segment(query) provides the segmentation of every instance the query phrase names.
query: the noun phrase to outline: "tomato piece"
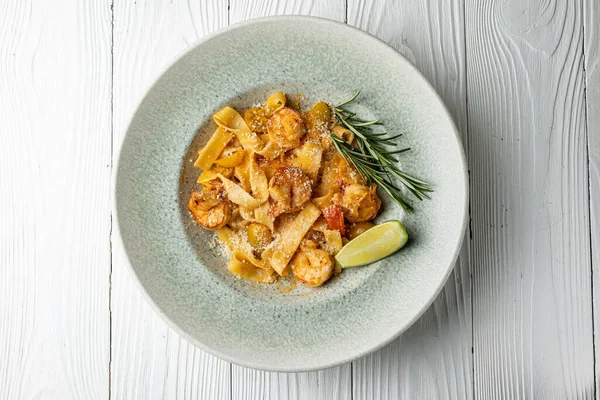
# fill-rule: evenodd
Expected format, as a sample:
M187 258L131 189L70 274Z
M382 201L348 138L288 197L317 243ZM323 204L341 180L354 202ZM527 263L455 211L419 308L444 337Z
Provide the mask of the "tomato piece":
M341 208L335 205L331 205L323 208L323 215L327 223L328 228L331 230L338 230L343 236L345 232L345 225L343 212Z

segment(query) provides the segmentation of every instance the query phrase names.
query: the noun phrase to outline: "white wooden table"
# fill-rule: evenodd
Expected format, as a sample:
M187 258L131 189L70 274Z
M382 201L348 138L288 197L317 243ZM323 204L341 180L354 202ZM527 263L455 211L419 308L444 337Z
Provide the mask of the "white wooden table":
M275 398L310 399L531 399L600 398L600 345L595 345L600 317L600 115L600 0L146 0L0 0L0 325L0 399L252 399ZM277 14L307 14L343 21L375 34L399 50L425 74L449 107L462 134L469 162L471 190L470 227L460 259L443 292L423 317L399 339L374 354L331 370L297 374L265 373L228 364L197 349L168 328L143 299L127 267L123 252L112 244L116 234L111 212L111 170L116 156L114 150L139 99L165 66L201 37L221 27L250 18Z

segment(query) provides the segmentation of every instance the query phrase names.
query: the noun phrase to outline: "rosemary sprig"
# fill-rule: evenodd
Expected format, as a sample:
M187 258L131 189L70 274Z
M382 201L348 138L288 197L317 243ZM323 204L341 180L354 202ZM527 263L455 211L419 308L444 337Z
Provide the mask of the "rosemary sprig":
M356 142L356 148L334 134L330 134L335 147L345 160L353 165L367 184L375 183L379 185L386 194L395 201L408 213L413 212L412 201L397 185L402 184L417 200L429 199L427 193L432 191L428 183L403 172L395 165L399 161L395 156L411 149L409 148L397 149L397 143L393 140L399 138L402 134L388 137L386 132L376 132L372 128L382 123L378 120L364 120L357 117L355 113L345 107L354 101L359 96L360 90L353 97L331 108L339 124L353 132Z

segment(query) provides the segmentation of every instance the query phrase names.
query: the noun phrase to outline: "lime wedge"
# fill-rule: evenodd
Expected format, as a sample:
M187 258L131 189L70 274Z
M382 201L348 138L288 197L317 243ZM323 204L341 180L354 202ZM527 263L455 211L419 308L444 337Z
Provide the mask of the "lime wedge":
M394 253L405 245L408 239L408 235L404 227L400 221L392 220L377 225L369 229L346 244L338 253L335 257L342 268L356 267L375 262L388 256Z

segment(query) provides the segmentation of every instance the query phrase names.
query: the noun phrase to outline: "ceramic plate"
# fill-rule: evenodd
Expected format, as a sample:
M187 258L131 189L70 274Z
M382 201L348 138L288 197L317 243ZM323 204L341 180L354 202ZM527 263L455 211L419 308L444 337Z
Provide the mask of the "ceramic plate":
M360 357L390 342L413 323L433 301L452 269L464 234L467 212L467 176L463 150L454 124L438 96L413 65L385 43L357 29L332 21L303 17L280 17L255 20L235 25L208 36L167 69L148 92L133 117L121 148L115 180L116 213L121 236L130 264L149 300L170 325L195 345L223 359L248 367L276 371L302 371L330 367ZM408 245L393 256L365 267L349 269L321 288L300 288L287 292L276 285L262 285L237 279L224 268L227 261L213 245L213 234L193 224L185 205L200 171L192 166L197 153L214 129L210 116L223 105L244 108L266 99L271 92L301 93L309 101L341 102L359 90L363 91L354 109L382 120L390 134L403 133L400 146L413 148L400 158L403 169L433 184L432 200L415 203L415 214L405 215L399 207L385 200L378 220L401 219L411 236Z

